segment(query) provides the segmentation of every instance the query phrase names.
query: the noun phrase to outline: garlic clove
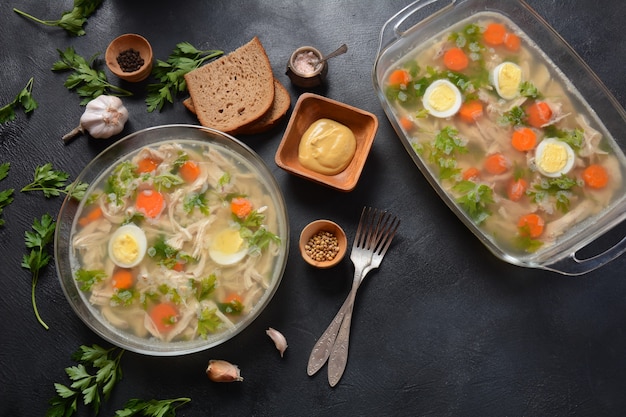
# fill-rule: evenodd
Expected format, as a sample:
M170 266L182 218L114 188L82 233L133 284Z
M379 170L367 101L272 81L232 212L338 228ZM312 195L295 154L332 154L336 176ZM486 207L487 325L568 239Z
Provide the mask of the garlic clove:
M237 365L232 364L224 360L210 360L207 367L206 372L207 375L210 380L216 382L228 382L243 381L243 377L240 376L240 370Z
M283 355L288 346L286 339L283 334L276 330L270 327L266 330L266 334L272 339L276 347L280 353L280 356L283 357Z

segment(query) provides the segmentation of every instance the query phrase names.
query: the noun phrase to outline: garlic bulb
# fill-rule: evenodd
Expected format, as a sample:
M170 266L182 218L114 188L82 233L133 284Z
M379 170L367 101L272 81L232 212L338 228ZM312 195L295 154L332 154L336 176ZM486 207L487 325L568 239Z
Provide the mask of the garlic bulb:
M122 131L128 118L128 112L120 98L115 96L101 95L87 103L85 111L81 117L79 126L74 129L62 138L66 142L75 136L86 131L94 138L108 138Z
M206 373L210 380L217 382L228 382L243 381L243 377L240 376L240 371L237 365L235 365L223 360L210 360L207 368Z
M284 352L288 346L286 339L283 334L276 330L270 327L266 330L266 334L272 339L276 347L280 353L280 356L283 357Z

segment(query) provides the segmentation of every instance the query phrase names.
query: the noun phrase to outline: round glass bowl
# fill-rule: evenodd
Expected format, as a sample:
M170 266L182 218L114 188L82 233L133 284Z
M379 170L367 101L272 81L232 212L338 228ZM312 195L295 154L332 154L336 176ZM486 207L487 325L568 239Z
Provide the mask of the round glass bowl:
M165 125L141 130L122 139L105 150L91 161L77 178L75 183L88 183L89 187L82 202L70 197L65 199L59 213L54 241L56 266L61 285L69 304L84 323L104 339L122 348L139 353L157 356L173 356L201 351L220 344L238 334L255 320L271 300L281 281L287 261L289 244L289 227L286 206L280 189L273 175L260 157L251 149L233 137L213 129L190 125ZM120 301L111 297L111 291L115 294L113 274L105 271L111 270L111 259L107 252L107 244L101 243L92 248L79 250L75 238L81 232L85 233L82 210L94 201L89 196L99 190L99 178L112 178L112 172L146 149L165 149L169 146L181 146L185 149L195 149L197 155L219 154L228 164L246 172L246 192L259 198L252 214L262 214L264 226L280 240L270 243L271 250L262 250L264 266L248 255L254 271L247 279L263 282L255 296L241 301L244 309L241 315L215 330L201 331L201 324L186 329L177 337L156 337L153 332L125 330L124 320L118 320L117 327L102 306L113 306ZM154 296L165 297L175 305L180 294L190 287L197 306L204 307L208 299L199 297L200 280L215 273L218 283L214 290L225 289L221 279L233 265L218 264L215 258L204 256L213 249L209 241L216 241L215 235L206 234L197 239L205 264L217 263L209 275L204 268L201 273L197 273L199 261L179 276L180 280L163 288L159 282L159 290L151 293L143 293L132 306L143 321L152 323L152 330L160 324L148 314L148 305ZM79 271L90 270L83 255L101 252L97 262L104 265L105 274L98 283L109 289L109 293L97 293L83 288L84 282L77 279ZM227 195L221 177L218 186L197 193L208 193L216 209L206 213L208 230L214 225L209 218L225 207L223 214L229 227L236 223ZM151 280L157 274L175 272L161 270L165 264L154 265L155 241L148 238L148 253L140 265L137 280ZM186 221L182 204L167 203L165 211L177 208L179 225ZM146 217L137 222L149 237L150 228L156 227ZM214 313L223 317L233 313L229 310L223 311L219 302L212 300ZM225 175L239 193L241 175ZM205 309L200 308L186 317L199 321ZM99 198L109 203L116 195L101 193ZM211 159L207 166L220 165L222 160ZM92 302L95 298L105 296L105 302ZM214 184L217 180L205 181L201 177L202 183ZM113 231L119 224L107 225ZM108 234L100 242L108 242ZM217 192L219 197L210 196Z

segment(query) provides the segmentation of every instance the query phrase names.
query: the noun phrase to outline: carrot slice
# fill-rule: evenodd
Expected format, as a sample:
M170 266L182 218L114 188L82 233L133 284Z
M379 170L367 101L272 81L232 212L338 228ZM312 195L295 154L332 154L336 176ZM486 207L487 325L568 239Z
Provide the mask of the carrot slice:
M582 177L585 183L588 187L598 189L603 188L607 185L609 180L607 171L603 166L596 164L592 164L586 168L583 172Z
M480 171L475 167L471 167L462 172L462 178L465 180L469 180L478 178L480 174Z
M147 157L139 161L138 164L136 171L138 173L146 173L153 172L158 167L159 163L159 162L152 158Z
M517 150L522 152L531 150L535 148L537 142L537 138L535 132L529 128L523 127L514 131L511 142L513 147Z
M402 128L408 131L412 129L414 126L413 122L412 121L409 117L404 116L399 119L400 124Z
M150 218L154 218L158 217L163 210L165 206L165 200L163 195L157 191L153 189L147 189L139 192L136 199L135 205L138 211L142 213L146 216Z
M515 34L511 33L506 33L504 39L504 44L507 49L511 51L515 52L519 50L521 45L521 41L519 37Z
M103 216L103 212L101 208L101 207L98 206L93 209L86 215L82 217L78 220L79 226L84 227L94 221L97 220Z
M119 289L127 289L132 287L134 281L132 271L126 268L119 268L112 274L111 282L114 288Z
M505 37L506 33L506 29L503 24L495 23L490 23L486 28L483 34L483 39L485 43L491 46L497 46L503 44Z
M252 210L252 203L247 199L243 197L236 197L231 200L231 210L233 214L240 218L244 218L248 216Z
M150 312L150 317L159 331L164 332L171 330L171 328L175 323L177 319L178 313L177 309L173 305L169 303L162 303L155 306Z
M500 153L495 153L490 155L485 159L484 163L484 167L487 172L494 175L501 174L507 171L509 167L509 163L505 156Z
M536 238L540 236L543 232L545 223L543 219L538 215L534 213L532 213L521 216L518 221L518 227L520 235L525 237Z
M461 71L468 67L469 62L469 58L461 48L456 47L448 50L444 53L444 65L449 69L453 71Z
M200 168L198 164L193 161L185 161L180 167L178 171L179 175L188 183L192 183L199 177L200 173Z
M510 182L507 188L507 195L511 201L519 201L524 195L528 187L528 183L524 179L520 178L521 179L514 180Z
M546 102L538 101L529 106L526 110L527 120L528 124L533 127L540 128L549 123L552 116L552 111L550 107Z
M397 69L392 72L389 76L388 80L389 84L394 86L405 85L409 83L410 81L410 75L406 70L402 69Z
M482 103L478 100L472 100L462 104L459 110L459 115L462 120L468 123L473 123L480 118L483 114L483 107Z

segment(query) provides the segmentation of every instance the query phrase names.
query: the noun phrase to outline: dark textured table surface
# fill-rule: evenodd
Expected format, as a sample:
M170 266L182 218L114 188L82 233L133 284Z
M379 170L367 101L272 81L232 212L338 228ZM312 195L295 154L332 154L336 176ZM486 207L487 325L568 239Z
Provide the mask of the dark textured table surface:
M331 61L328 83L319 93L375 113L381 121L377 137L357 188L352 193L340 193L294 177L279 169L273 161L285 124L266 134L242 139L264 159L276 177L287 201L291 231L290 255L283 280L272 302L250 327L218 348L182 357L149 357L127 352L122 359L123 378L99 415L110 416L130 398L157 399L188 397L193 400L177 412L185 416L338 416L342 415L525 416L619 416L626 407L626 307L625 256L581 278L509 265L493 257L438 198L406 153L381 109L371 81L380 28L406 1L169 1L107 0L87 22L85 37L69 37L64 31L32 23L11 12L13 6L51 20L72 7L70 1L9 0L0 6L0 104L9 103L32 76L39 108L29 117L19 111L16 120L0 126L0 162L11 162L9 177L0 183L0 189L15 188L15 201L2 212L6 224L0 227L0 342L0 416L44 416L56 382L68 382L63 370L74 363L69 356L82 344L109 346L76 317L64 297L53 264L43 270L35 292L40 313L51 328L46 331L37 323L30 302L31 274L20 266L25 249L23 236L35 217L57 214L63 200L18 192L32 178L35 167L48 162L76 177L87 162L113 141L82 137L65 146L59 138L76 125L83 111L77 95L62 86L66 76L50 71L58 50L72 46L85 57L104 52L109 41L123 32L139 32L151 41L156 59L165 59L177 43L185 40L203 49L232 50L258 35L265 46L276 76L288 87L294 104L301 91L293 87L283 72L290 53L299 46L310 44L326 53L347 42L349 53ZM380 269L368 276L357 297L348 366L337 388L329 388L324 370L310 378L305 372L310 350L348 293L353 269L348 257L335 269L322 271L310 269L297 254L298 231L311 220L327 217L341 224L352 239L362 206L367 205L387 209L402 217L400 232ZM573 46L623 106L626 102L624 59L626 2L618 1L528 1ZM141 83L134 98L124 99L132 117L123 134L160 124L197 122L178 101L161 112L147 113ZM224 359L241 366L244 383L212 384L204 374L208 359ZM289 346L282 360L264 331L269 325L285 333ZM81 406L77 415L92 415Z

